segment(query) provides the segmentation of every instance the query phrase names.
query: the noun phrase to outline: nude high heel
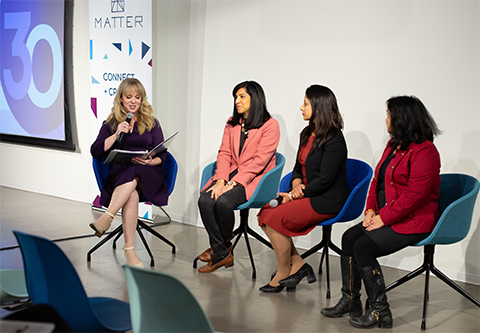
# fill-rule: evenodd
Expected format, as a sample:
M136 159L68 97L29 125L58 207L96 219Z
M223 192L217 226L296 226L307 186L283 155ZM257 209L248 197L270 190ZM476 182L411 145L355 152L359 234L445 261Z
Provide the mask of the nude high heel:
M125 256L127 260L127 264L131 265L132 266L140 268L145 268L144 264L140 261L138 263L134 264L130 263L129 261L129 257L127 255L127 251L133 251L135 254L134 247L135 246L130 247L126 247L124 246L122 247L125 253Z
M107 211L106 211L104 215L99 219L96 221L89 224L90 227L95 231L95 235L98 237L101 237L110 227L112 222L115 217L113 214ZM109 216L111 219L109 222L108 226L105 228L104 228L97 222L100 220L105 216L105 214Z

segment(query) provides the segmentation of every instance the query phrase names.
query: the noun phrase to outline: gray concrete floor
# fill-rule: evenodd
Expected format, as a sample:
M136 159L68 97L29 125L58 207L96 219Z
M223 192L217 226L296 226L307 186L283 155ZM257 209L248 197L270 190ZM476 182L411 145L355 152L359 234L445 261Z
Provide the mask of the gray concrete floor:
M272 251L256 240L251 241L257 268L257 280L251 280L252 271L244 241L241 240L235 251L235 265L231 268L222 268L211 274L199 274L192 267L192 259L208 247L206 232L203 228L173 222L154 228L177 246L177 254L173 255L169 246L145 233L155 258L155 270L167 272L179 278L190 288L208 315L216 331L229 332L359 332L348 323L348 317L332 319L320 315L321 308L335 305L340 296L340 271L338 257L331 256L330 265L332 299L326 299L326 278L320 274L317 282L309 285L303 280L295 292L268 294L261 293L258 288L268 283L271 272L276 269L275 255ZM100 216L99 212L91 211L90 205L39 194L4 187L0 188L0 269L22 269L23 265L19 248L5 249L18 245L11 230L17 230L55 240L76 236L93 234L88 224ZM89 296L106 296L129 301L126 286L120 264L126 262L122 251L123 239L119 240L117 250L113 250L109 242L93 254L91 263L86 262L86 252L100 240L96 237L87 237L79 239L56 242L72 262L78 273ZM430 281L430 300L427 307L427 332L480 332L480 309L434 276ZM420 332L424 282L424 277L420 276L388 293L389 300L394 318L393 332ZM403 276L407 272L396 269L384 268L387 284ZM148 265L150 259L137 235L136 250L141 260ZM480 286L458 283L478 300ZM318 268L320 253L306 259L314 268ZM0 310L0 316L5 316L8 311ZM117 218L113 228L119 223Z

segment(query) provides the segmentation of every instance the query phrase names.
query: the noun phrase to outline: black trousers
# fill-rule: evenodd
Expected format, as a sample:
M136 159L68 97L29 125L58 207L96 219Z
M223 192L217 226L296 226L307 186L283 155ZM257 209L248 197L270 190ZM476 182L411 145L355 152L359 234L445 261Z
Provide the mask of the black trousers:
M199 197L198 204L202 221L209 236L209 241L214 255L212 261L214 263L219 261L227 256L233 229L235 221L234 210L240 205L247 201L244 187L237 186L218 197L216 201L211 196L211 192L202 192Z
M406 247L414 244L427 237L430 233L412 234L400 234L395 232L389 225L372 231L366 231L361 222L346 230L342 236L342 255L353 256L356 262L358 267L365 267L378 265L377 258L396 252Z

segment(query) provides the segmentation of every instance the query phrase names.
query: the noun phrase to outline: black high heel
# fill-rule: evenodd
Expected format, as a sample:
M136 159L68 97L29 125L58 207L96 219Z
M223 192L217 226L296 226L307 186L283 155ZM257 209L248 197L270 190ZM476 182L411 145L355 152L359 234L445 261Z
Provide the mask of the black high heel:
M310 284L316 281L316 278L312 267L307 263L305 263L297 272L284 279L279 281L279 284L283 286L291 288L296 287L305 276L307 276L307 282Z
M272 272L270 279L271 282L276 275L278 271L279 270L274 270L276 271Z
M281 285L277 286L272 286L269 284L266 285L258 289L260 290L260 291L268 293L278 293L282 291L285 287Z
M285 287L281 285L277 286L272 286L269 284L266 285L258 289L260 290L260 291L268 293L278 293L282 291ZM296 287L290 288L292 287L287 287L287 292L291 291L295 291Z

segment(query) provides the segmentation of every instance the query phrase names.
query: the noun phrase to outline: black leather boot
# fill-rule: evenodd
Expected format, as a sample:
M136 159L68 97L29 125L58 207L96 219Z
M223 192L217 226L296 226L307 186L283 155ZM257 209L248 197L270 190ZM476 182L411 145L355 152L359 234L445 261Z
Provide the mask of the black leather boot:
M364 281L365 287L369 302L369 308L363 316L351 318L349 321L352 326L359 328L370 328L376 326L384 328L391 328L393 324L393 318L387 301L386 290L383 274L379 264L378 263L374 266L363 267L359 268L361 277Z
M341 255L340 260L341 262L342 286L341 290L342 294L341 298L335 306L330 308L325 308L321 310L322 314L328 317L340 317L349 312L351 317L358 317L362 316L362 305L360 300L361 278L353 257Z

